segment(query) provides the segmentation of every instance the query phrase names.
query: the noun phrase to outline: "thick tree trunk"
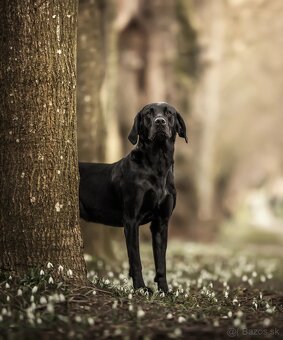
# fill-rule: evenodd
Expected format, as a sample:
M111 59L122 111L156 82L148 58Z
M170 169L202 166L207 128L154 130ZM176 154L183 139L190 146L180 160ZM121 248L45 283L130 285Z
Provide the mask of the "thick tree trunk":
M12 271L18 274L25 273L29 268L43 266L49 261L55 266L62 265L66 270L71 269L77 279L85 279L85 267L82 251L82 242L78 220L78 179L76 133L76 69L75 65L76 45L77 0L28 1L16 0L12 1L4 0L0 2L0 38L1 42L0 57L1 61L0 122L0 177L1 181L0 192L0 268L5 271Z

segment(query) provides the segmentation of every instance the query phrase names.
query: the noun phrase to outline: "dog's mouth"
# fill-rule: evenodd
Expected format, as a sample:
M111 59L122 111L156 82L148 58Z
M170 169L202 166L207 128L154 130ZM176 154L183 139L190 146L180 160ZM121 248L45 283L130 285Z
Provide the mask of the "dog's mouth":
M153 142L155 140L163 140L170 137L168 132L164 129L157 129L153 135L152 138Z

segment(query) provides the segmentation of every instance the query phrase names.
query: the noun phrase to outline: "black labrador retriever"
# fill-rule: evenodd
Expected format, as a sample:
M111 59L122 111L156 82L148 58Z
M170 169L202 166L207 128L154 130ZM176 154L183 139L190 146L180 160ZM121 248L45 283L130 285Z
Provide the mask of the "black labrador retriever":
M137 145L126 157L113 164L89 163L79 163L80 179L80 215L84 220L114 226L124 226L130 270L129 274L133 281L134 289L145 288L149 290L145 285L142 274L142 268L139 249L139 226L151 222L152 241L156 274L154 281L158 283L158 289L167 292L168 288L166 277L166 257L168 222L176 203L176 191L174 185L173 165L174 143L177 134L187 141L186 128L183 118L174 108L165 102L148 104L136 115L132 129L128 137L131 143Z

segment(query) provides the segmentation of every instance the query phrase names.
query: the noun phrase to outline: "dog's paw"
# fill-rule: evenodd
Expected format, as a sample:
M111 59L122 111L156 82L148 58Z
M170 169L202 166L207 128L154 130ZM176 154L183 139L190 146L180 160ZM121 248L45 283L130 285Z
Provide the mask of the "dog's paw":
M145 287L135 288L135 291L141 294L142 295L151 295L153 294L153 290L150 287L144 286Z
M158 286L158 290L165 293L168 293L169 289L168 290L168 285L166 280L159 280L161 281L157 282Z

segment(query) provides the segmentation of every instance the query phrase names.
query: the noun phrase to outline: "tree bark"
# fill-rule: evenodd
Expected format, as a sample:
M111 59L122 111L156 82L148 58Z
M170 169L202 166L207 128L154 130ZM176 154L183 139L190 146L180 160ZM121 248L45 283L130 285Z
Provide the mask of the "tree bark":
M79 6L78 45L78 134L79 159L82 161L91 162L113 162L117 160L121 157L120 136L118 135L117 118L115 110L116 96L113 90L115 81L115 70L117 67L114 53L116 52L115 35L113 24L115 9L115 2L111 0L104 1L92 0L81 0ZM82 233L86 252L96 256L102 258L108 262L112 262L117 259L117 254L115 251L115 241L122 236L122 231L115 228L111 228L86 222L82 222Z
M20 274L26 273L30 268L45 266L49 261L55 266L62 265L66 271L71 268L75 279L84 280L86 275L79 224L78 195L78 180L76 118L76 46L77 0L54 1L4 0L0 4L0 33L1 47L0 52L1 68L0 79L1 83L0 100L0 134L1 138L0 155L0 268L5 271L10 271Z

